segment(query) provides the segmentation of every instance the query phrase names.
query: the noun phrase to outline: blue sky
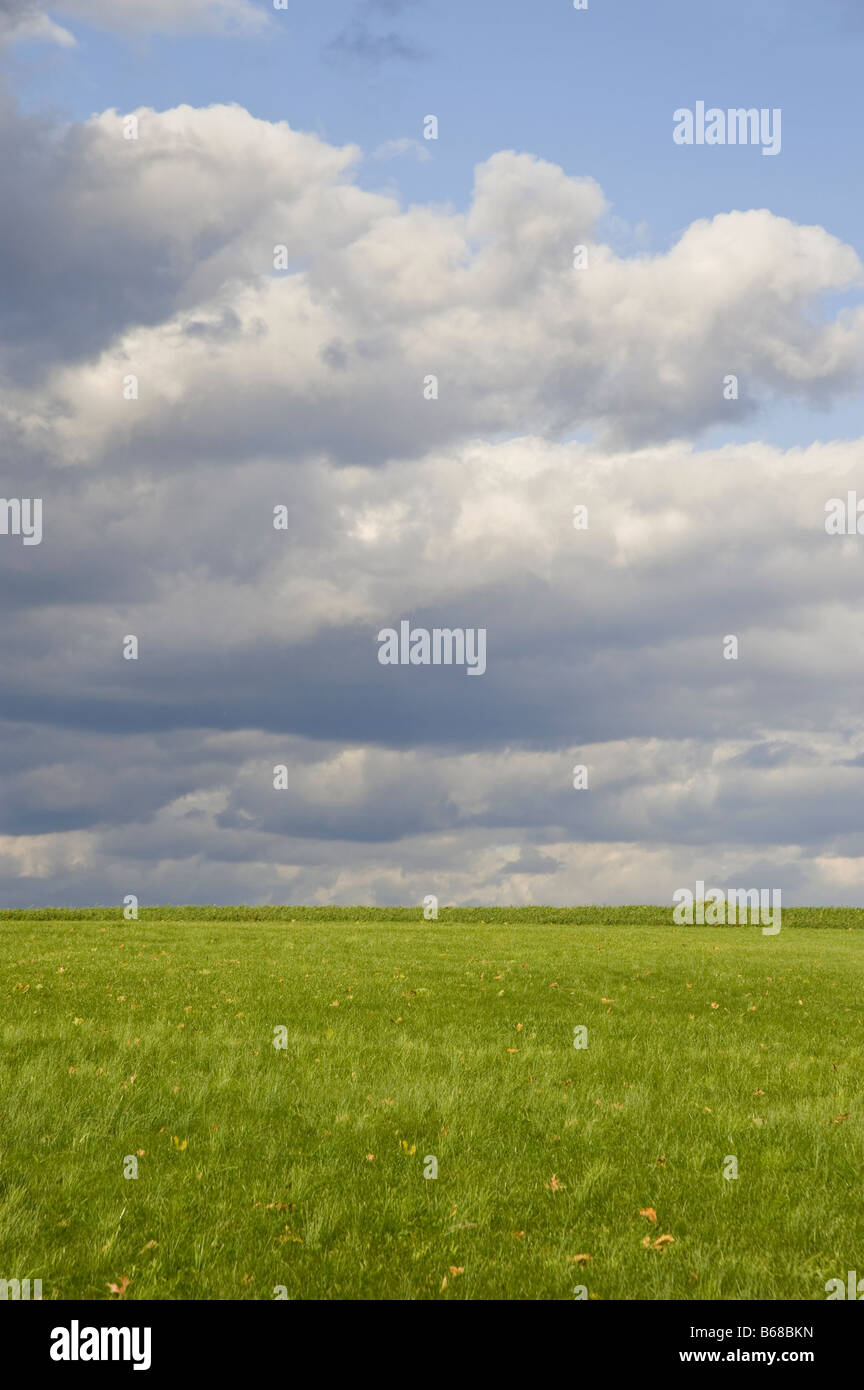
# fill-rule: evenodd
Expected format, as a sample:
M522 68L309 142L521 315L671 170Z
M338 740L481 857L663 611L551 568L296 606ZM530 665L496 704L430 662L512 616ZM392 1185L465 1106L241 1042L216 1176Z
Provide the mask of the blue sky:
M852 107L864 53L864 23L854 3L813 4L806 0L729 0L720 6L697 6L686 0L594 0L587 12L574 12L565 1L445 0L388 9L342 0L314 6L293 0L285 13L253 0L272 20L262 35L131 38L106 34L75 21L65 21L80 41L77 48L48 50L44 44L21 45L8 61L25 105L79 120L101 109L237 101L259 117L317 131L331 143L357 142L368 152L390 139L419 135L426 111L438 113L442 132L431 165L391 170L406 198L467 202L474 165L498 149L526 150L560 164L568 173L590 173L601 182L620 217L649 225L651 247L661 247L692 219L725 209L770 206L777 214L820 223L861 250L861 132ZM783 158L764 160L759 152L717 147L708 162L671 144L671 111L700 99L722 106L783 107ZM397 33L416 58L351 59L334 55L332 45L360 22L378 39Z

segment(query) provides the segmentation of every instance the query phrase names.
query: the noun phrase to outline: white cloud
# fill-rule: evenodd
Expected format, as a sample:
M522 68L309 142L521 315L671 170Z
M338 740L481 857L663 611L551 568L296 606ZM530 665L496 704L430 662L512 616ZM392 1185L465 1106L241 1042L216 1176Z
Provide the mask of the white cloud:
M405 157L412 157L418 162L429 162L432 158L427 144L422 141L408 137L387 140L377 147L371 154L372 159L384 161Z
M0 35L9 40L44 39L67 45L75 42L74 37L48 17L55 13L70 20L79 20L100 28L122 33L261 32L269 25L270 19L267 9L248 0L4 0L0 7Z
M850 309L820 324L813 312L824 294L864 283L856 253L820 227L801 227L765 211L733 212L693 224L666 254L621 257L593 237L606 205L598 185L529 156L503 151L479 166L469 215L363 192L350 180L359 152L253 118L239 107L181 108L169 112L139 111L141 139L125 142L117 113L107 113L78 130L70 146L78 168L74 197L61 186L56 212L69 234L54 256L83 258L93 238L105 249L102 273L125 277L126 293L106 303L152 302L148 286L166 302L158 321L128 325L98 359L58 374L53 386L71 409L65 438L88 453L151 439L171 420L193 449L269 448L289 432L299 451L317 450L364 463L477 434L534 431L550 437L590 428L606 447L695 434L713 424L739 422L779 395L826 404L852 391L864 377L864 309ZM144 386L134 414L117 403L116 381L136 368ZM238 329L218 345L209 327L227 317ZM741 400L725 401L722 387L729 372L739 377ZM423 401L423 382L430 373L439 377L439 401ZM290 271L274 275L274 247L286 246ZM588 245L588 269L571 267L575 244Z
M360 155L230 107L140 112L140 140L128 143L112 111L39 146L44 159L17 163L6 273L16 324L44 315L49 367L0 395L5 452L45 508L42 546L2 550L9 631L0 748L6 794L0 854L17 891L120 898L145 864L149 899L217 898L336 900L587 901L663 900L698 878L737 883L749 874L800 899L864 894L856 810L864 767L864 640L859 636L860 538L825 534L825 501L855 486L862 440L785 451L760 443L699 451L692 438L736 408L721 397L724 374L738 373L745 404L781 394L829 402L861 380L864 315L852 310L824 323L813 314L823 292L860 284L858 257L825 230L755 211L695 222L665 254L622 257L599 238L607 204L598 186L531 157L503 151L479 166L468 213L367 193L351 180ZM376 632L401 618L488 628L488 674L386 670L376 663ZM292 796L273 793L272 765L290 765ZM120 637L139 634L141 663L120 660ZM571 789L574 762L590 766L590 791ZM273 245L289 247L290 272L273 274ZM741 637L739 662L722 660L724 634ZM589 269L572 270L573 244L589 245ZM289 531L273 531L274 504L288 506ZM139 376L139 400L122 399L125 374ZM422 399L426 374L439 376L439 400ZM597 443L564 442L560 436L588 427ZM589 508L588 531L573 530L575 504ZM6 336L11 365L24 334Z

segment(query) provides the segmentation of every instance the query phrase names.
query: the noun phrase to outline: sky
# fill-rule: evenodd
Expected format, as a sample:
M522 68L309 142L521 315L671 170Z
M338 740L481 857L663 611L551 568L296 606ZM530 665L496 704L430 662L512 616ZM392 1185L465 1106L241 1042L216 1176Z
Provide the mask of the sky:
M786 904L864 904L861 535L827 531L826 506L863 486L861 408L864 343L860 77L864 15L858 0L732 0L721 6L645 0L505 0L334 0L326 5L258 0L0 0L0 492L0 584L0 904L7 907L115 903L282 903L663 903L696 884L781 890ZM472 679L464 665L382 664L380 634L401 625L485 632L486 668ZM678 113L700 104L772 112L779 145L677 142ZM13 523L24 498L42 503L38 544Z

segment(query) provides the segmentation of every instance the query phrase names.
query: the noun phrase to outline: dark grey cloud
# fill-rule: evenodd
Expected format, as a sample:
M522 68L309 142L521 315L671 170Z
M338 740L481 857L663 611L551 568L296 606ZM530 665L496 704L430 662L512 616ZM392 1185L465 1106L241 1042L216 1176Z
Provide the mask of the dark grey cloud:
M39 13L41 7L37 4L37 0L0 0L0 33L16 28L20 23L22 19L30 19Z
M415 63L429 57L429 49L397 30L380 31L377 27L378 20L391 18L418 9L415 0L364 0L351 20L323 47L323 56L326 61L362 71L392 61Z
M736 756L732 761L742 766L752 768L776 768L798 761L807 756L805 751L786 741L767 741L752 745ZM809 755L815 760L819 755L816 754Z
M395 60L418 62L427 57L426 50L396 32L381 34L373 33L363 22L355 22L350 25L325 46L324 55L327 59L345 64L361 66L376 66L385 62Z
M128 324L157 324L177 307L178 295L201 257L201 243L192 242L182 251L168 229L154 238L154 228L128 216L114 198L110 180L92 169L95 134L77 126L63 132L39 118L21 116L8 98L0 98L0 243L3 247L0 280L0 363L19 380L39 376L58 359L69 362L95 354Z
M320 228L320 203L351 158L310 137L257 121L235 106L196 112L187 107L168 114L108 112L85 123L61 126L46 118L23 114L0 88L0 367L20 383L41 378L57 364L84 361L106 348L124 329L154 327L187 310L182 332L187 339L228 344L241 335L253 340L267 328L253 313L242 325L234 304L216 300L230 285L232 294L272 274L275 243L286 238L298 262L334 243L330 233ZM344 222L335 224L335 243L352 232L352 204L365 205L367 196L348 192L343 199ZM137 138L126 139L131 117L138 119Z

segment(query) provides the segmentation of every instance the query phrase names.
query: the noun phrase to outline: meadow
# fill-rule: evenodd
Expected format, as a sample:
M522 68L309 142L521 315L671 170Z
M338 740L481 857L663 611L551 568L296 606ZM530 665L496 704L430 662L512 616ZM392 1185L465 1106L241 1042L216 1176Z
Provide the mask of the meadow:
M767 938L755 927L675 927L666 909L454 909L427 923L416 909L197 909L148 909L134 922L106 909L0 914L0 1278L41 1278L44 1299L273 1299L453 1299L599 1299L825 1299L825 1281L864 1268L861 1161L864 1132L864 913L786 911L781 933Z

